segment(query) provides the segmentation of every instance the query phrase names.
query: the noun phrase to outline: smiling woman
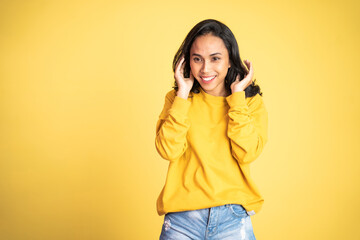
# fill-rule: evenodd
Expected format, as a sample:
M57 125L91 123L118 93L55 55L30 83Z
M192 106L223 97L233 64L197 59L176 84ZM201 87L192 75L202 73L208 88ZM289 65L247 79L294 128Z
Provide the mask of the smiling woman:
M200 36L196 39L192 45L190 52L190 65L191 71L193 75L197 80L201 86L204 91L211 95L218 96L227 96L231 93L226 92L225 83L225 79L227 72L231 65L230 65L228 53L226 48L221 38L208 34L206 35Z
M157 210L159 215L165 215L160 240L176 239L255 239L250 216L260 211L264 201L250 175L249 164L259 156L267 141L267 131L268 117L259 86L255 85L253 79L253 66L249 61L245 61L248 70L241 62L235 37L227 26L216 20L208 19L197 24L188 34L175 56L173 64L175 83L175 87L166 94L164 106L156 125L155 147L162 158L169 161L169 166L166 182L157 200Z

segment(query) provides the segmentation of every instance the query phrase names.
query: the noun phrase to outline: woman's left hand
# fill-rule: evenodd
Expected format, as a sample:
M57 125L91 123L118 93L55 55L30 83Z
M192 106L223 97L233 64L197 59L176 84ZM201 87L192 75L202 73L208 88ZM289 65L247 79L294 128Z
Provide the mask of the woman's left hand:
M254 72L251 61L245 60L244 61L245 63L248 69L249 69L248 74L245 75L244 80L243 78L240 82L240 75L237 75L236 79L230 86L232 93L236 92L243 91L252 83L253 79Z

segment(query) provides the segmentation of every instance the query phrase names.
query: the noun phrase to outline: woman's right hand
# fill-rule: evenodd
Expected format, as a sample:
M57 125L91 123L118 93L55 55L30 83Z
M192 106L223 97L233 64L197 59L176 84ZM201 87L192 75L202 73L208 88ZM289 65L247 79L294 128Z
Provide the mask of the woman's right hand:
M184 61L185 59L183 55L176 65L175 70L174 77L176 81L178 87L178 91L180 92L189 93L192 87L194 82L194 78L190 69L190 74L189 78L184 78L184 68L185 66Z

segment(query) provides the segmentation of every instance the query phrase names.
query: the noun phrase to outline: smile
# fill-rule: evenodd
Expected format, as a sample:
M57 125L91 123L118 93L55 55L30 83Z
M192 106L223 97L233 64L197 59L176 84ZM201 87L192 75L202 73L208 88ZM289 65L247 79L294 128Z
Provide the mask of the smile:
M214 79L215 79L216 75L215 76L211 76L207 77L203 76L205 77L202 76L201 78L203 81L204 82L208 83Z

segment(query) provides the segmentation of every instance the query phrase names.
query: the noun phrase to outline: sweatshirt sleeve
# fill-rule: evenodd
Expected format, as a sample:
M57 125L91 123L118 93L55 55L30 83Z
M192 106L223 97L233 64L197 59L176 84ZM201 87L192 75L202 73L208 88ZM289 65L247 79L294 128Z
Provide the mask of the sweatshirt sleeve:
M165 159L170 161L174 161L181 157L182 154L184 153L188 146L186 136L190 125L188 117L188 112L191 105L191 102L185 99L181 98L177 96L174 89L166 94L164 107L160 115L156 125L156 131L155 146L157 150L161 157Z
M263 101L262 97L258 94L248 99L250 100L245 99L245 94L244 90L239 92L235 92L226 98L227 102L230 107L228 113L229 118L227 134L230 139L232 156L237 160L239 164L245 164L250 163L256 159L259 156L268 140L268 114Z

